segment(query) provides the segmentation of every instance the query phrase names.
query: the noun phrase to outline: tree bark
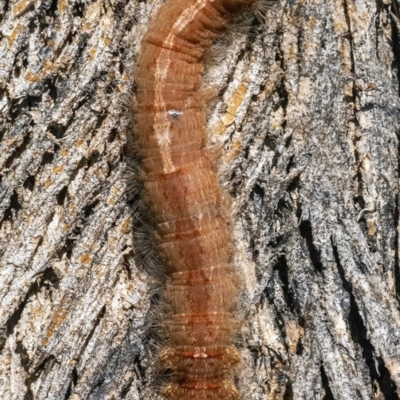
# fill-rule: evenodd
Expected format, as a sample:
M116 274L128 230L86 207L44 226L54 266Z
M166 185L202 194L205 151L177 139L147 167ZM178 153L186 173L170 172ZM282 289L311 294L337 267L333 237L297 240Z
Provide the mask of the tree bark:
M244 400L400 399L400 368L399 165L400 101L399 97L400 25L398 0L286 0L252 21L250 31L232 35L210 55L205 81L220 88L220 95L209 109L209 143L225 145L220 165L220 181L233 199L236 263L244 288L241 298L243 321L237 342L244 360L237 379ZM157 391L153 378L155 356L151 326L157 309L153 274L148 271L141 247L140 193L137 188L135 154L130 151L132 72L148 20L160 3L131 0L18 0L0 1L0 219L0 398L8 400L151 399ZM231 31L244 31L240 25Z

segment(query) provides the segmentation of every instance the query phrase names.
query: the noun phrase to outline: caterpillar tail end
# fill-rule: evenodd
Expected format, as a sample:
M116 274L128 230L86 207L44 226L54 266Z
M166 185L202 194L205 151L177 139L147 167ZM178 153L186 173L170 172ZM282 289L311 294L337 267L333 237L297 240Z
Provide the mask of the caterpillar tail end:
M197 382L196 388L189 388L182 386L185 385L178 382L173 382L166 385L162 391L162 395L169 400L239 400L239 393L234 384L230 379L226 379L221 381L218 387L207 387L209 382Z

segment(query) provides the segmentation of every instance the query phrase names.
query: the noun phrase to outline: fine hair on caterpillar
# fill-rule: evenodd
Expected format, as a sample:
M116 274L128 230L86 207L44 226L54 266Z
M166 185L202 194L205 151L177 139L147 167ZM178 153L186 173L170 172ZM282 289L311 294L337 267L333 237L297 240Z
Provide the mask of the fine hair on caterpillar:
M143 200L148 209L150 223L142 222L143 231L135 238L137 247L143 251L142 259L143 263L155 256L154 269L160 269L161 293L159 323L163 344L158 351L156 370L164 371L164 379L159 378L161 396L171 400L237 400L240 394L234 382L235 371L240 363L239 352L234 343L240 324L238 303L241 285L233 261L234 252L232 234L230 198L220 186L215 165L219 152L207 147L206 106L217 91L213 88L203 90L204 58L216 39L229 32L229 26L252 12L258 12L255 0L167 0L151 21L143 40L134 75L136 91L133 105L136 145L141 161L141 177L143 184ZM154 247L146 238L147 233L154 236Z

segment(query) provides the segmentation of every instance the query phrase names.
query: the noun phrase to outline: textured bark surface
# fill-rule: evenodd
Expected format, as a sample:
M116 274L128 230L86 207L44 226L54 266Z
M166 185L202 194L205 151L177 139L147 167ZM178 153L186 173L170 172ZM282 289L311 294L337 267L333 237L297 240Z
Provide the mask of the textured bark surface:
M400 60L398 0L284 0L262 21L251 21L253 34L235 35L217 49L206 80L222 89L209 115L210 144L223 142L225 150L220 167L220 180L234 200L236 264L245 286L242 298L244 316L238 343L244 361L238 377L244 400L353 399L400 399L400 316L398 300L400 284L398 221L400 104L398 64ZM129 172L135 160L125 149L130 133L129 114L132 72L147 22L160 3L140 1L4 0L0 2L0 215L0 399L151 399L156 390L151 378L155 355L149 328L153 312L153 279L134 255L135 229L140 224L135 216L140 194L132 193L136 177Z

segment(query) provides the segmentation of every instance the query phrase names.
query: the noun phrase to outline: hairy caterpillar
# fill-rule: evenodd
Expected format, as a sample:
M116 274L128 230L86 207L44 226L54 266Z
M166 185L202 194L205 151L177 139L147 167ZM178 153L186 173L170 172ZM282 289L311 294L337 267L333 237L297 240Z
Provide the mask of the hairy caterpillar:
M141 156L146 201L152 216L168 278L163 297L170 310L163 325L170 343L160 352L159 360L162 367L171 371L171 380L162 388L162 395L170 400L235 400L240 395L232 380L232 369L240 360L238 351L233 343L239 324L235 314L239 283L232 260L233 250L228 207L221 192L213 165L213 153L206 148L205 107L209 94L201 89L204 55L218 35L226 30L229 22L241 13L254 7L255 0L169 0L160 9L145 35L134 76L137 89L134 106L137 143Z

